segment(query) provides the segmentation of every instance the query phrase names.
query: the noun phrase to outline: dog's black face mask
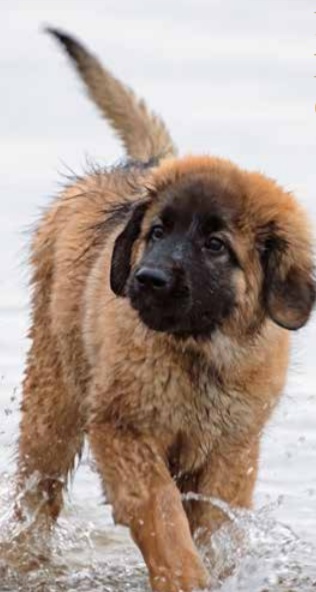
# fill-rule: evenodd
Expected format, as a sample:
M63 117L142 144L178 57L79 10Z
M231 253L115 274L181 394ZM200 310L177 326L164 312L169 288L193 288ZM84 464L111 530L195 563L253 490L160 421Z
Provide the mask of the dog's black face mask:
M150 329L171 333L179 336L208 337L232 311L235 301L233 275L238 263L230 242L225 216L216 202L203 186L196 184L194 186L168 189L159 199L162 204L161 211L152 221L145 239L146 243L143 256L131 273L128 267L121 276L121 281L116 281L120 275L111 273L112 287L116 293L124 293L130 300L131 304L138 312L141 319ZM135 209L133 216L115 245L112 268L115 264L117 272L123 265L123 250L128 265L133 237L138 234L145 208L144 204ZM129 278L123 288L125 277Z

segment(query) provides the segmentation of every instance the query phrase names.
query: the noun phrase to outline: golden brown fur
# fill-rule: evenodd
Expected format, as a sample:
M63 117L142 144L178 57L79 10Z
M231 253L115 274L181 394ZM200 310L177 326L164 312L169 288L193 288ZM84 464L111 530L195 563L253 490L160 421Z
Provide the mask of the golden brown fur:
M188 157L161 161L153 167L142 167L137 164L91 175L75 183L58 198L41 221L32 245L33 301L32 345L28 357L24 387L19 454L19 489L24 492L25 480L36 471L37 485L22 496L19 512L22 517L25 509L41 507L39 517L49 520L57 518L62 502L61 491L86 433L107 495L113 506L115 521L128 526L146 561L153 590L165 592L189 591L207 586L208 576L190 535L202 542L225 519L221 512L210 504L186 502L183 508L180 494L190 491L220 498L235 506L250 507L258 466L259 445L262 431L281 394L288 366L289 332L277 323L299 326L308 319L311 304L305 312L284 306L284 294L276 290L264 309L261 299L264 271L260 263L260 251L268 228L274 225L287 245L278 266L278 282L284 281L293 270L303 284L312 285L311 241L306 217L295 200L272 181L257 173L249 173L224 160L208 157ZM186 179L207 184L216 179L225 189L232 191L240 215L234 241L243 268L233 275L238 301L233 313L209 340L183 339L148 329L126 298L116 297L110 290L110 263L114 244L130 216L130 212L112 226L106 222L118 203L151 199L131 254L133 269L143 253L146 229L161 206L161 191ZM146 148L146 157L157 156L156 150L150 154ZM276 322L271 319L272 309Z
M133 91L115 78L109 70L105 69L96 57L86 50L81 43L58 30L49 28L46 30L62 43L67 52L74 62L91 98L98 107L102 115L109 120L121 139L127 152L131 158L145 162L155 156L161 158L175 155L176 150L168 131L160 118L148 110L144 102L137 99Z

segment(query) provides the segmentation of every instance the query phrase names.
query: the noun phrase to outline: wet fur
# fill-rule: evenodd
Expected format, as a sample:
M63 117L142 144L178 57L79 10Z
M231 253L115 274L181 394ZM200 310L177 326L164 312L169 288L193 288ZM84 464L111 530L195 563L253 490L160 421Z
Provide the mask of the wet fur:
M245 171L225 160L208 157L160 158L156 150L146 150L146 157L155 159L147 166L134 162L112 170L95 172L66 189L41 220L32 245L33 285L31 343L25 374L19 452L19 517L42 504L38 517L49 523L58 516L62 503L62 491L86 432L105 491L113 507L115 521L128 526L147 563L153 590L171 592L205 587L210 580L191 537L202 543L226 518L212 505L194 502L181 503L181 494L190 491L220 498L235 506L250 507L257 473L260 438L265 425L279 399L286 378L289 348L289 330L301 327L309 318L314 298L311 239L306 216L294 198L265 176ZM240 264L231 277L236 304L206 338L150 330L131 305L127 286L146 252L149 227L165 205L165 192L175 192L177 200L200 184L214 196L209 205L226 209L231 218L233 242ZM35 487L25 491L25 483L34 472L37 476ZM126 118L115 121L124 136ZM137 125L132 132L137 139Z

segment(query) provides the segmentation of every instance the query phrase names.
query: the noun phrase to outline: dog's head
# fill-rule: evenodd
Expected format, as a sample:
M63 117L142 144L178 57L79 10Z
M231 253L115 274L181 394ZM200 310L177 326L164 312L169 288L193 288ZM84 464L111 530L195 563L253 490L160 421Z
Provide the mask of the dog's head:
M310 314L315 296L315 288L312 276L312 252L308 226L304 213L292 196L286 193L272 181L259 174L242 171L227 161L205 157L168 161L155 169L147 184L147 196L135 206L127 225L115 241L111 269L111 287L115 294L128 297L133 308L137 310L142 321L151 329L181 336L208 337L218 328L243 334L256 331L267 317L286 329L297 329L305 324Z

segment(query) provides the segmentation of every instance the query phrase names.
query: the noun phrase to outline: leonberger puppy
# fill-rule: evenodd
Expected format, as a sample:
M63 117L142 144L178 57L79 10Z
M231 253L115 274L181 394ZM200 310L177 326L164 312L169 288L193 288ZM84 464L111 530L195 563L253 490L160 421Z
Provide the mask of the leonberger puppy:
M94 169L84 177L74 179L43 216L35 234L32 247L33 286L31 344L25 373L19 453L17 512L21 519L33 511L36 524L53 524L62 508L62 490L86 435L117 524L127 525L148 566L152 589L157 592L189 591L206 588L211 580L197 550L223 522L225 516L217 506L205 502L205 497L219 498L235 507L250 508L256 480L261 434L281 395L288 367L290 332L301 328L309 318L315 298L311 233L306 215L293 196L263 174L244 170L227 160L209 156L178 156L164 123L77 41L59 30L49 30L71 56L91 96L122 139L128 158L123 164L109 169Z

